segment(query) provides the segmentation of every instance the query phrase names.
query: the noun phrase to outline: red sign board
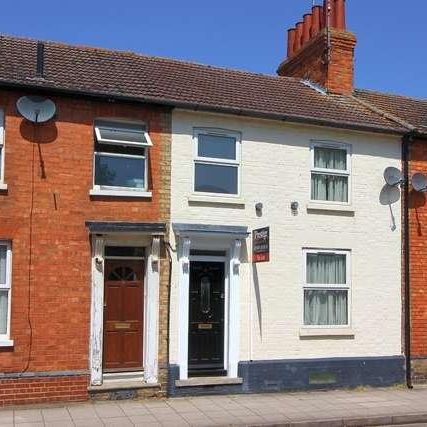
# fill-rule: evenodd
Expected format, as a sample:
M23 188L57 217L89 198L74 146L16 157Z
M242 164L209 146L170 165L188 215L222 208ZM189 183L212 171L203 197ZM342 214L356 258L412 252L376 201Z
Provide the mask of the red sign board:
M252 259L253 263L266 262L270 261L269 232L269 226L264 228L258 229L252 231L253 237L253 242L252 246L253 250L253 255Z

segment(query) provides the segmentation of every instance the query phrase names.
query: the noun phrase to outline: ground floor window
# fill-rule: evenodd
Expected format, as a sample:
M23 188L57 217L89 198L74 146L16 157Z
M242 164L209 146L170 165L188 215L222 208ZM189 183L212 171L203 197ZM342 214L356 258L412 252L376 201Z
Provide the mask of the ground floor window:
M304 295L304 325L309 326L349 326L350 287L350 251L336 251L308 249L304 251L305 273L305 277L303 289Z
M10 321L11 287L11 247L10 242L0 241L0 340L10 339Z

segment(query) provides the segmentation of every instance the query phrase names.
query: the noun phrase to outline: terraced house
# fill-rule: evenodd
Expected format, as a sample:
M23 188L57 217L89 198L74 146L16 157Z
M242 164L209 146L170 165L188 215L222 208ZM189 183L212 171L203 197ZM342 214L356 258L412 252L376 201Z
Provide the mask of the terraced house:
M423 192L411 188L412 174L427 171L425 150L427 102L353 88L356 38L346 27L344 0L326 0L323 6L315 6L288 34L287 58L279 63L277 75L262 75L149 56L0 36L0 327L0 403L9 404L74 399L255 392L367 385L375 386L426 380L427 336L423 266L425 207ZM384 171L390 167L403 170L403 178L393 186L384 182ZM51 115L42 118L46 105Z
M4 404L37 402L51 400L80 400L119 389L124 380L135 386L131 394L155 395L164 393L167 377L167 326L169 262L162 243L167 233L170 210L170 144L171 108L138 101L116 89L118 77L110 72L100 77L99 68L110 71L117 62L123 61L122 80L129 85L133 71L133 56L91 49L3 37L0 41L0 54L2 58L0 103L1 113L0 275L1 289L0 361L1 371L0 403ZM47 101L56 111L55 118L43 123L30 117L32 112L41 113Z

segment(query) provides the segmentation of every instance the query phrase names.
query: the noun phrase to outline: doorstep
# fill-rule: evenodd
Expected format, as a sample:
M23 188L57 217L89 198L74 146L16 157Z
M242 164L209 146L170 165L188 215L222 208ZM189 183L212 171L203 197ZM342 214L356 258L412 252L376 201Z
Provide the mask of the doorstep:
M127 390L135 389L152 388L160 388L160 383L147 383L139 379L107 379L109 380L104 380L102 385L96 386L89 386L88 389L89 392L102 392L106 391Z
M186 380L175 380L176 387L195 387L205 386L228 385L236 385L243 384L243 378L216 377L193 377L195 378L190 378Z

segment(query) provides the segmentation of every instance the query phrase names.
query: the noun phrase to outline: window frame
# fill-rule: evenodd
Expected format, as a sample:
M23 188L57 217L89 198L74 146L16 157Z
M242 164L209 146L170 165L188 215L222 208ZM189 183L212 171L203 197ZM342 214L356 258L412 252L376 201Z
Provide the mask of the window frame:
M0 185L5 183L4 182L4 177L5 157L5 113L3 108L0 108Z
M352 295L351 250L347 249L331 249L303 248L303 270L302 303L302 318L301 323L303 329L338 329L351 328L352 322L351 309L352 311ZM347 324L335 325L306 325L305 322L304 310L305 300L305 290L332 290L330 291L342 290L347 291ZM346 255L346 284L315 284L307 283L307 254L321 254Z
M119 192L138 195L139 194L146 195L148 190L148 185L149 149L152 145L145 123L132 121L124 121L119 119L113 120L98 119L94 122L95 140L95 148L93 154L92 190L95 194L104 192L107 195L112 192ZM145 164L144 171L144 187L139 188L133 187L99 185L95 183L96 169L96 155L101 155L109 157L132 158L143 159ZM141 143L118 140L102 139L97 121L107 123L114 127L114 123L127 124L139 124L145 127L145 137L148 143ZM113 153L106 151L96 150L96 144L99 146L106 145L110 145L122 147L144 148L144 155L129 154L121 153Z
M192 193L196 195L216 197L239 198L241 194L241 141L242 143L241 132L216 128L194 128L193 135L193 154L192 177ZM195 187L196 185L196 164L201 164L233 167L237 168L237 193L234 194L196 191ZM198 156L198 149L199 135L209 135L213 136L235 138L235 148L236 156L235 160L210 157Z
M310 154L309 197L310 203L343 206L350 206L352 203L352 166L351 162L352 158L352 154L351 145L346 143L329 140L311 140L310 145ZM312 174L329 175L347 177L348 184L348 195L346 202L312 199ZM346 170L333 169L321 168L315 167L315 148L326 148L342 150L346 150Z
M103 144L124 145L140 147L140 146L149 147L153 145L150 137L145 123L141 122L117 119L116 120L106 119L97 119L94 123L94 127L96 138L98 143ZM101 133L99 128L105 127L107 126L100 126L101 123L103 123L108 126L109 124L111 128L114 128L114 124L118 124L127 125L125 124L134 125L141 125L144 129L143 133L144 137L147 142L145 143L128 141L111 139L106 138L102 138Z
M13 340L12 342L10 338L11 326L11 316L12 278L12 246L10 241L4 240L0 240L0 246L6 246L6 284L0 284L0 291L7 290L8 292L8 301L6 329L6 334L0 334L0 347L7 345L13 345Z

